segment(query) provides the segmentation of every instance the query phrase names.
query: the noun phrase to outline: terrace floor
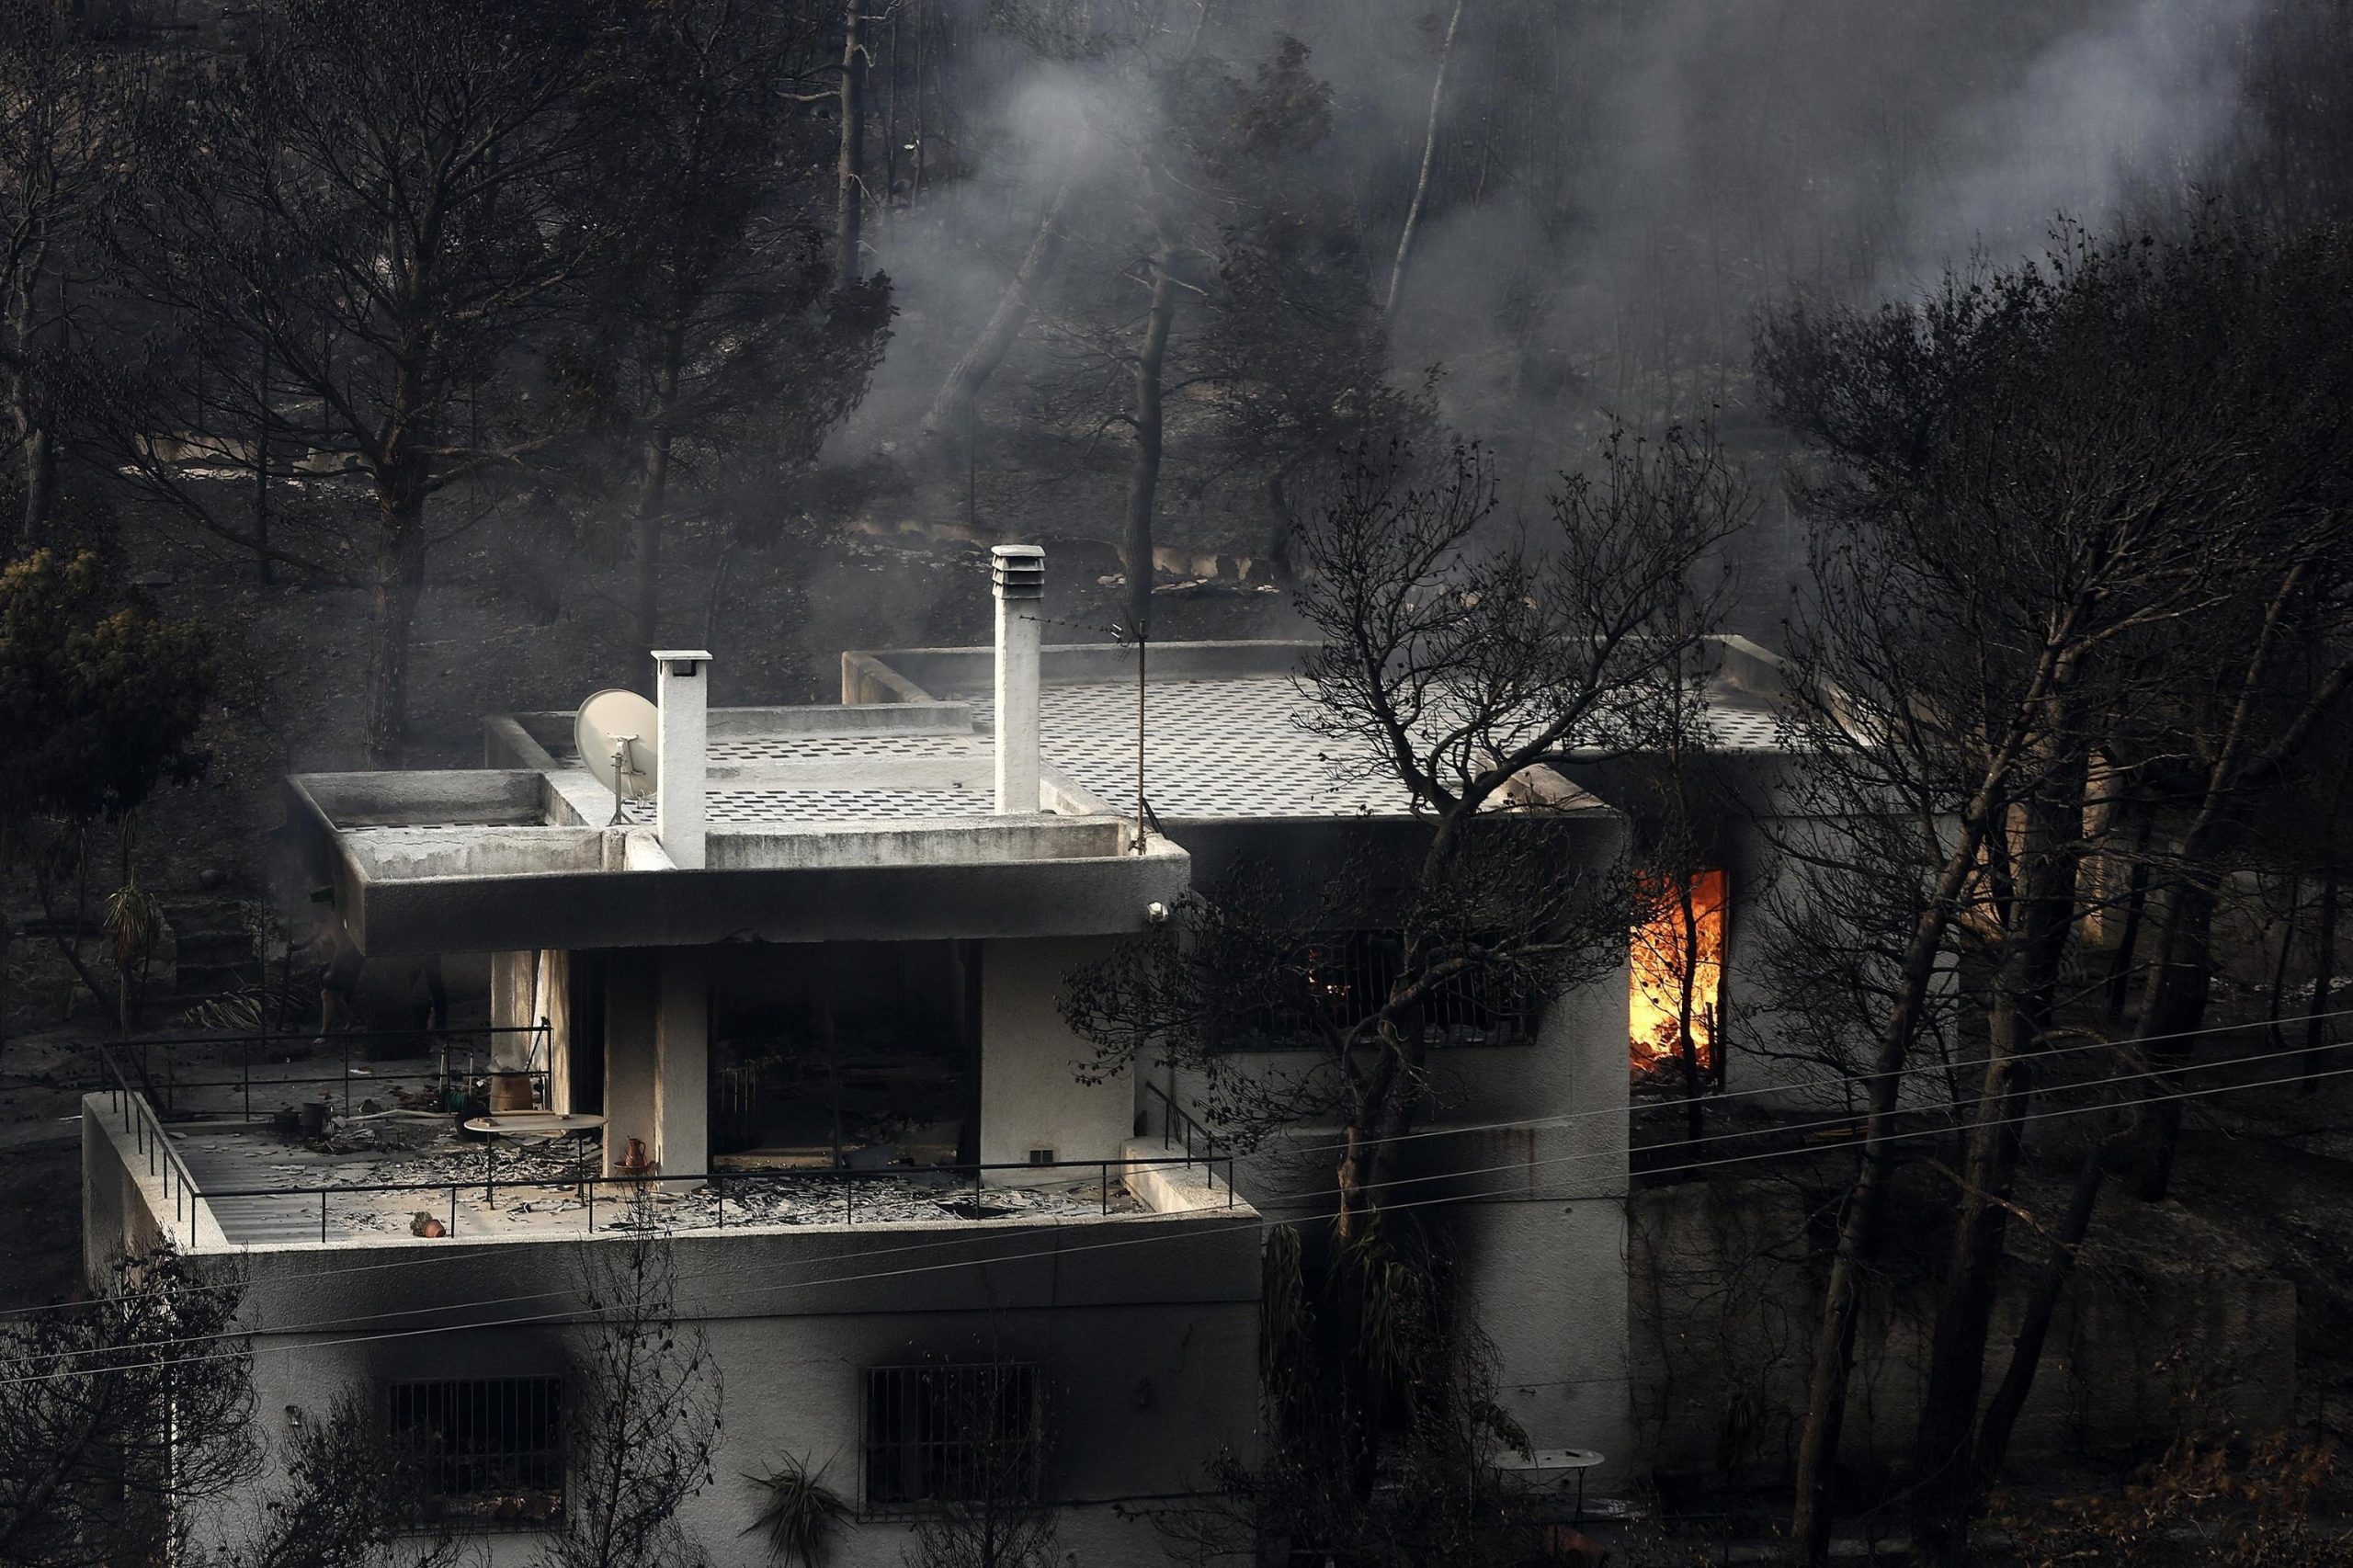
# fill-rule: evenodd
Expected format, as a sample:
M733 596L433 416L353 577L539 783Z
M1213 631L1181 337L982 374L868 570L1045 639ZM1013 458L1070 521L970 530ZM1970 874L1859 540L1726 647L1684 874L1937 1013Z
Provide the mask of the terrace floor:
M729 1174L720 1187L647 1183L642 1212L622 1185L596 1181L594 1144L578 1153L498 1141L461 1139L442 1120L438 1127L409 1122L423 1135L363 1151L320 1150L250 1124L182 1124L172 1138L226 1242L253 1245L406 1236L423 1215L438 1221L451 1235L536 1237L656 1225L679 1230L766 1226L851 1226L1000 1220L1075 1219L1142 1212L1115 1164L1084 1179L1031 1187L976 1187L969 1174L913 1168L852 1172L826 1170Z
M452 1115L405 1108L437 1066L426 1059L342 1064L331 1059L194 1069L173 1085L170 1138L227 1243L244 1245L403 1237L429 1216L450 1236L541 1236L653 1224L677 1229L817 1225L840 1226L1083 1218L1142 1212L1115 1162L1020 1186L979 1185L972 1172L915 1165L851 1171L819 1168L723 1172L720 1186L598 1181L598 1144L483 1138L460 1132ZM274 1123L273 1112L324 1096L335 1113L325 1136L306 1139Z

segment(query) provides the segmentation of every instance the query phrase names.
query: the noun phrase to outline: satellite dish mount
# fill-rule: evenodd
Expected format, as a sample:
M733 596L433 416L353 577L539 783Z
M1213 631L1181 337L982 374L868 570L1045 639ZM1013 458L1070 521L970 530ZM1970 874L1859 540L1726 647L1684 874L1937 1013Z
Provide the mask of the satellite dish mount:
M599 691L582 703L575 717L575 747L585 766L614 796L614 812L608 826L626 826L625 802L653 798L659 782L658 714L653 703L637 692L619 688Z

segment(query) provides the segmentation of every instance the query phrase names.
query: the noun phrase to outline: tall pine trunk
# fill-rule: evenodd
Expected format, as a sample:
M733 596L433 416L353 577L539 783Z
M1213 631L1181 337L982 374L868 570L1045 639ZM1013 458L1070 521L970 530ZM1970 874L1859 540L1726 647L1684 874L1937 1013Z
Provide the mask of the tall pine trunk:
M633 528L636 577L632 617L638 647L630 652L640 654L659 641L661 569L666 518L667 481L672 457L675 417L684 357L685 324L674 320L665 334L654 391L654 406Z
M21 528L22 550L26 554L40 548L48 540L50 517L53 509L56 486L57 460L53 438L49 429L28 412L24 417L22 479L24 492Z
M27 255L18 260L17 280L8 301L7 328L14 363L9 386L11 414L19 439L22 501L16 555L28 554L48 543L50 517L54 503L57 456L53 437L32 380L40 347L35 302L47 248L36 233Z
M837 171L837 208L834 279L838 287L847 287L859 278L863 196L862 179L867 65L863 34L862 0L846 0L845 38L839 90L840 134Z
M1130 633L1139 640L1149 638L1151 597L1154 580L1154 517L1164 442L1164 366L1177 301L1176 240L1165 213L1159 222L1160 241L1151 300L1135 367L1132 417L1135 443L1123 540Z
M412 628L424 585L426 551L424 528L425 495L421 485L400 485L381 494L379 505L379 538L374 585L369 606L365 692L367 747L371 764L382 769L400 766L406 740Z
M1974 1484L1982 1493L1997 1478L2018 1420L2030 1393L2060 1300L2070 1278L2097 1208L2113 1143L2107 1137L2095 1142L2078 1167L2068 1207L2049 1240L2050 1253L2035 1275L2006 1368L1981 1419L1973 1451Z
M1063 241L1063 221L1073 191L1069 181L1059 187L1050 202L1031 243L980 335L948 373L924 421L927 430L948 432L961 444L968 446L975 435L974 409L979 393L1005 359L1035 311L1038 293L1055 268Z
M1425 208L1431 181L1445 87L1467 0L1455 0L1442 45L1431 92L1422 153L1416 182L1404 222L1382 307L1384 324L1394 314L1411 248Z
M2302 1093L2316 1089L2333 1022L2329 1017L2333 1004L2340 889L2340 873L2333 858L2325 874L2320 895L2320 909L2315 941L2315 968L2311 1003L2306 1020L2303 1053L2302 1058Z
M2064 625L2049 640L1999 745L1990 754L1976 790L1958 815L1955 842L1949 846L1926 904L1906 939L1872 1062L1862 1143L1856 1176L1842 1210L1817 1328L1807 1404L1799 1437L1788 1557L1802 1568L1826 1561L1833 1517L1831 1485L1842 1434L1860 1311L1862 1277L1876 1243L1878 1210L1897 1154L1893 1142L1904 1070L1964 889L1975 870L1985 835L2003 808L2013 770L2046 713L2051 694L2065 685L2072 658L2072 626Z
M1919 1551L1931 1561L1951 1563L1964 1560L1976 1499L1973 1440L1986 1344L2007 1235L2008 1205L2020 1153L2020 1123L2032 1094L2031 1056L2040 1046L2075 905L2079 860L2071 846L2080 836L2086 783L2081 768L2062 768L2041 795L2028 804L1989 1034L1988 1054L1961 1173L1956 1225L1940 1288L1916 1432L1913 1517ZM2055 738L2073 733L2076 720L2062 712L2052 721Z

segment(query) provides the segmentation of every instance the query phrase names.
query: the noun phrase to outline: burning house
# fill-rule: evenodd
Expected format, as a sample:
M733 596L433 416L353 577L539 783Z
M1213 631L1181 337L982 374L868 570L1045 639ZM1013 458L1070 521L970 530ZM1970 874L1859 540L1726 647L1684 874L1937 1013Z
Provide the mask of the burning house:
M709 1542L738 1540L760 1500L728 1480L789 1455L824 1464L856 1515L841 1562L895 1562L909 1517L956 1494L986 1437L958 1417L973 1381L1033 1391L1035 1486L1086 1561L1148 1561L1160 1548L1120 1506L1199 1487L1215 1454L1248 1451L1256 1414L1263 1230L1321 1211L1294 1159L1316 1128L1237 1157L1182 1074L1094 1074L1059 1005L1067 978L1242 862L1306 887L1413 831L1410 801L1367 769L1336 769L1301 736L1297 643L1155 644L1141 758L1133 653L1113 646L1040 646L1041 552L995 551L996 645L845 653L839 706L714 709L702 651L657 653L650 736L546 712L491 718L484 768L291 778L290 830L319 897L373 964L485 955L490 1020L477 1038L497 1107L424 1104L394 1081L450 1079L449 1062L355 1064L300 1142L267 1114L305 1063L159 1075L85 1101L85 1233L90 1266L159 1237L244 1271L263 1408L298 1423L358 1385L400 1426L480 1460L434 1471L449 1497L527 1533L562 1506L566 1272L653 1208L676 1253L681 1317L703 1330L726 1380L726 1450L686 1522ZM1616 975L1535 1006L1462 995L1432 1013L1444 1107L1421 1126L1407 1179L1442 1213L1513 1415L1548 1461L1637 1466L1628 1349L1629 1051L1639 1072L1692 1050L1720 1083L1749 937L1739 900L1765 874L1757 846L1725 825L1699 869L1650 905ZM1621 863L1642 824L1639 775L1616 766L1540 786L1580 864ZM1773 662L1725 639L1711 710L1722 749L1770 751ZM1315 968L1332 1008L1380 985L1385 934L1375 926L1319 935ZM1279 1073L1288 1045L1278 1019L1236 1061Z

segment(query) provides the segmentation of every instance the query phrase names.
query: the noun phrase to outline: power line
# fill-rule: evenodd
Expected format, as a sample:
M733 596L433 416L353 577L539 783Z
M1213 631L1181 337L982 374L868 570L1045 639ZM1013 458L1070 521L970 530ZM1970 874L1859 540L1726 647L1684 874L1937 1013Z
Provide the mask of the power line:
M1762 1096L1865 1086L1880 1081L1946 1074L1975 1063L1938 1062L1888 1071L1865 1071L1844 1076L1811 1078L1709 1096L1705 1103L1713 1105ZM1621 1114L1631 1117L1678 1108L1673 1104L1631 1105L1480 1124L1429 1129L1358 1141L1358 1146L1562 1124ZM2268 1020L2220 1025L2122 1040L2089 1040L2081 1044L2036 1051L2021 1060L2038 1062L2093 1050L2123 1050L2188 1039L2271 1027ZM2319 1014L2300 1015L2297 1021L2353 1017L2353 1007ZM1345 1142L1302 1147L1291 1152L1301 1153L1327 1152L1347 1148ZM2241 1062L2266 1060L2257 1056L2230 1059ZM2302 1054L2302 1048L2275 1054Z
M240 1356L322 1348L485 1328L583 1321L585 1309L554 1314L541 1313L418 1327L294 1344L278 1344L188 1358L194 1363L233 1358ZM2026 1113L2008 1119L2014 1124L2096 1112L2133 1108L2139 1106L2210 1097L2218 1095L2311 1082L2353 1074L2353 1066L2245 1084L2230 1085ZM961 1260L753 1287L749 1294L764 1294L779 1290L817 1289L926 1274L972 1267L973 1260ZM302 1334L326 1328L336 1323L373 1322L426 1312L452 1312L546 1299L562 1292L543 1291L515 1297L480 1300L283 1327L266 1331L274 1335ZM1156 1234L1148 1236L1086 1242L1072 1247L1061 1247L995 1256L978 1261L992 1265L1063 1256L1067 1254L1192 1239L1185 1235ZM1657 1168L1645 1175L1661 1176L1816 1154L1819 1151L1809 1149L1781 1149ZM176 1343L198 1344L211 1340L250 1336L251 1330L194 1337L182 1341L155 1341L116 1349L67 1352L0 1360L0 1369L55 1358L70 1354L118 1354L122 1348L149 1351ZM827 1261L837 1262L858 1256L888 1256L949 1245L969 1245L973 1238L965 1236L835 1256ZM0 1387L59 1381L129 1369L102 1367L87 1373L70 1369L0 1379ZM1467 1199L1448 1196L1382 1205L1381 1212L1391 1213L1440 1205L1462 1205ZM1887 1134L1881 1139L1881 1143L1949 1135L1951 1128L1937 1127ZM1297 1225L1309 1222L1315 1216L1291 1219L1260 1217L1265 1224ZM1325 1197L1324 1188L1289 1196L1290 1199ZM1542 1165L1591 1157L1590 1153L1535 1163ZM1491 1168L1495 1171L1515 1171L1527 1168L1526 1163ZM1455 1176L1492 1173L1475 1170L1451 1173ZM1408 1178L1416 1181L1445 1179L1438 1176ZM1164 1215L1138 1216L1142 1221L1164 1219Z
M2049 1085L2044 1093L2099 1088L2177 1074L2308 1055L2311 1048L2298 1047L2277 1051L2165 1069L2148 1068L2107 1078ZM1510 1173L1555 1165L1620 1159L1626 1152L1610 1148L1439 1173L1388 1178L1373 1186L1415 1185L1472 1176ZM1849 1127L1859 1119L1855 1112L1812 1121L1779 1124L1768 1129L1730 1131L1684 1142L1679 1148L1764 1136ZM1668 1174L1774 1154L1812 1154L1817 1150L1801 1149L1765 1151L1760 1155L1660 1167L1641 1173L1647 1176ZM1931 1114L1982 1106L1989 1096L1982 1095L1930 1108ZM1271 1197L1258 1201L1279 1203L1320 1196L1322 1188L1308 1192ZM2151 1103L2172 1096L2105 1102L2115 1108ZM2335 1042L2318 1049L2341 1051L2353 1042ZM1928 1134L1942 1135L1956 1130L1948 1126L1926 1130ZM2012 1121L2032 1119L2032 1115L2008 1119ZM2224 1085L2211 1092L2222 1092L2240 1085ZM2336 1075L2332 1073L2308 1074L2313 1078ZM2300 1078L2268 1081L2279 1083L2303 1081Z
M1620 1116L1628 1119L1677 1108L1667 1105L1629 1105L1532 1118L1430 1129L1358 1141L1360 1147L1560 1125ZM1857 1086L1886 1079L1949 1074L1953 1063L1932 1063L1884 1072L1865 1072L1844 1077L1819 1077L1709 1096L1710 1106L1766 1096ZM2037 1051L2028 1060L2038 1062L2093 1050L2130 1048L2269 1027L2269 1019L2212 1026L2119 1041L2097 1040ZM305 1281L447 1262L447 1253L430 1253L415 1257L314 1270L301 1276ZM119 1293L0 1313L0 1321L28 1318L44 1312L84 1309L129 1299ZM1287 1158L1347 1148L1344 1142L1293 1146L1281 1152ZM2296 1021L2353 1017L2353 1007L2298 1016ZM2275 1053L2228 1059L2235 1064L2303 1053L2303 1047ZM188 1290L240 1290L241 1282L191 1283ZM1823 1122L1779 1127L1777 1131L1801 1131L1811 1126L1840 1125L1852 1119L1844 1115ZM1758 1135L1754 1131L1720 1134L1691 1142ZM289 1189L287 1196L316 1197L315 1189ZM2227 1063L2198 1063L2173 1070L2193 1071ZM199 1187L193 1192L199 1201L207 1197ZM2336 1049L2345 1042L2334 1042L2320 1049ZM551 1187L570 1183L543 1183ZM1508 1168L1525 1168L1525 1162Z

